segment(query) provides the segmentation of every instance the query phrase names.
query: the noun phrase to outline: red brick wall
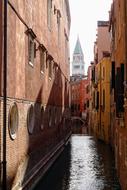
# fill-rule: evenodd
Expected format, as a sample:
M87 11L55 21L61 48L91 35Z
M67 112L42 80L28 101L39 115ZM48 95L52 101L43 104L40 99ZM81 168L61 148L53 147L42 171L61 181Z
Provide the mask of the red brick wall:
M86 101L90 99L90 93L87 93L87 86L91 85L90 84L90 77L88 77L88 78L80 80L81 81L72 82L71 85L71 105L78 104L76 105L80 105L80 110L75 111L77 110L75 110L74 115L79 116L80 114L80 117L82 112L83 112L87 110L87 108L86 106L86 110L84 110L84 104L85 104L88 102ZM72 96L76 98L72 99Z
M36 52L36 57L33 69L28 63L28 37L25 33L26 29L9 6L9 19L8 23L9 27L9 31L8 35L12 38L9 37L8 60L8 70L9 68L8 76L9 74L8 81L8 95L11 97L23 98L33 100L35 100L38 96L39 91L43 88L46 94L47 99L48 98L50 89L52 85L53 80L49 81L47 77L47 71L43 76L40 72L40 62L39 64L40 56L39 51ZM65 75L68 79L68 70L65 68L69 67L68 63L65 64L65 58L64 54L65 48L65 39L64 28L68 31L67 26L64 26L63 12L60 8L60 4L56 1L54 1L52 6L56 6L57 9L60 9L62 15L61 22L61 40L60 47L58 46L57 33L57 22L56 18L57 16L54 12L52 7L52 26L51 31L47 26L47 1L39 2L38 3L34 1L28 2L29 1L24 2L16 1L18 2L11 1L14 6L19 12L29 27L31 27L35 33L39 41L44 44L48 51L53 57L55 62L59 65L59 64ZM48 86L48 90L45 89L44 86ZM12 35L12 33L15 34L17 35ZM38 42L36 45L38 46ZM25 14L24 12L25 9Z
M62 140L69 131L66 130L64 123L64 118L69 117L69 63L65 61L69 59L65 56L65 40L69 34L69 29L67 23L67 19L59 1L57 0L53 1L52 10L52 27L50 31L47 25L47 1L38 1L30 0L32 1L9 0L28 26L33 30L37 37L37 40L46 47L47 52L53 57L53 65L58 71L53 70L51 80L48 76L48 67L43 74L40 71L40 54L39 50L36 51L36 56L33 67L30 66L28 62L28 37L26 33L27 28L19 19L15 13L8 4L8 64L7 93L8 97L7 110L7 117L10 109L14 102L17 104L19 116L19 122L15 140L11 140L7 125L7 173L9 184L14 180L13 187L22 177L17 175L20 169L21 169L22 163L26 164L26 170L24 175L22 170L21 172L23 175L23 183L26 179L28 174L31 170L43 157L50 150ZM27 115L30 104L34 105L35 115L34 129L32 135L29 134L27 128ZM61 41L58 47L57 30L57 15L54 11L54 6L61 11L60 23L61 21ZM44 106L44 130L41 130L41 107ZM49 110L52 110L51 116L54 121L56 117L56 123L52 122L52 127L49 126ZM2 119L3 103L1 100L0 105L0 126L2 126ZM66 92L64 91L65 87L65 79L67 82L67 88ZM36 48L38 49L38 43L36 40ZM25 162L29 156L28 163ZM0 59L1 57L1 51L0 53ZM1 26L0 31L1 33Z

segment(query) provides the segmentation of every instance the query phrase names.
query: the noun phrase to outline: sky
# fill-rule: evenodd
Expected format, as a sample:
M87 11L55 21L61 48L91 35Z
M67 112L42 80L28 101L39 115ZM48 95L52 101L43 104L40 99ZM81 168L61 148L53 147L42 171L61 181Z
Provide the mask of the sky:
M78 35L79 37L84 55L84 60L86 64L85 70L87 71L88 65L89 67L91 61L93 61L93 47L95 40L96 42L97 26L97 21L100 20L108 20L109 18L109 13L112 1L113 0L69 0L70 5L71 19L70 41L70 59L72 63L72 57L76 42L77 38Z

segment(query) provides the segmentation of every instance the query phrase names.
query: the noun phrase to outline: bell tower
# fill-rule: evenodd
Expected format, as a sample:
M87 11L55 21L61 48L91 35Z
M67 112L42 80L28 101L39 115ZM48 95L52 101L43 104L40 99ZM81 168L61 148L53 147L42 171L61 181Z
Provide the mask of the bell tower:
M77 40L73 54L72 69L72 77L74 80L83 78L85 75L85 67L84 56L81 45L79 38L78 36Z

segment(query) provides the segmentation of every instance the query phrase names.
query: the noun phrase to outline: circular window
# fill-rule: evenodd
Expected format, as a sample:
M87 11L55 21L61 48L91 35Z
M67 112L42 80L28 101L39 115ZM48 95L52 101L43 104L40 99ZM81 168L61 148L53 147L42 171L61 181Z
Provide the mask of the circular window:
M41 111L41 130L45 129L44 128L44 108L42 106Z
M31 135L33 133L34 125L35 117L34 113L34 109L33 105L31 105L28 110L27 119L27 125L28 131Z
M16 134L18 127L18 122L19 118L18 113L18 108L15 102L11 107L9 113L8 124L10 137L14 140L16 138Z

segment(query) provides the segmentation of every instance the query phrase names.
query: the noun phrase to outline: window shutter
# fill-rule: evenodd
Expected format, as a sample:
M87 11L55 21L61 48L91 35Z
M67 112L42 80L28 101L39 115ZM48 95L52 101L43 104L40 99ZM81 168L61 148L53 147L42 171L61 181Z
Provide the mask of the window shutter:
M116 93L115 91L116 97L116 114L119 118L119 113L124 111L124 106L123 108L124 102L124 95L123 97L124 89L124 84L123 86L124 78L124 64L121 64L121 67L117 68L116 81L115 89Z

